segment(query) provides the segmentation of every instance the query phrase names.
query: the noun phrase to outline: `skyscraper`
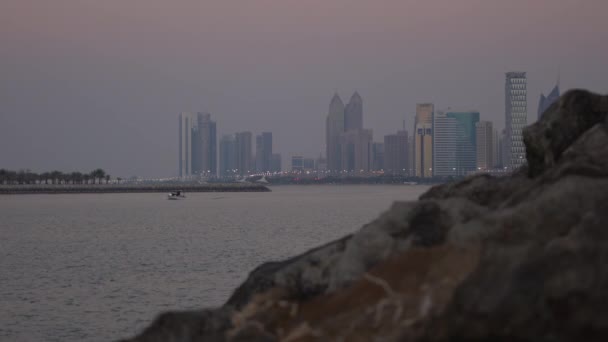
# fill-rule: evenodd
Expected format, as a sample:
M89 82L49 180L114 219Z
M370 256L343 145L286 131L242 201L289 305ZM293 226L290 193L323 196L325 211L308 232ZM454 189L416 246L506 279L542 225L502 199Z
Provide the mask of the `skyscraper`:
M368 172L371 170L372 154L372 131L365 129L352 129L342 134L340 148L341 146L341 169L346 171L355 173Z
M541 93L537 112L537 119L540 119L541 115L555 102L558 100L560 96L559 81L558 82L548 95L548 96L545 97L543 93Z
M433 173L433 125L434 105L431 103L425 103L421 104L417 104L416 109L414 137L414 160L415 176L425 178L432 177Z
M447 117L455 119L462 129L458 131L463 133L458 138L458 157L463 175L470 171L476 170L476 148L477 144L476 137L476 125L480 119L480 112L472 110L474 111L447 111L446 114Z
M495 141L494 134L494 130L491 122L487 121L481 121L476 124L476 128L477 158L477 170L488 170L494 168L495 162L494 163L495 156L494 149Z
M409 153L408 142L408 135L407 131L398 131L397 133L384 136L384 170L385 174L400 175L405 175L409 173L408 158Z
M233 176L237 167L236 143L235 139L233 135L224 135L220 141L220 153L219 162L220 166L219 171L219 176L224 177Z
M192 134L193 130L198 130L198 122L195 114L188 112L182 112L179 116L179 177L186 177L192 175Z
M372 145L372 170L375 171L379 171L384 169L384 148L385 144L384 143L374 142Z
M340 144L341 136L344 131L344 105L338 94L336 92L330 102L328 115L326 121L326 152L328 168L329 172L340 172L342 164L341 159L341 149Z
M197 157L198 163L197 171L201 174L208 176L217 176L217 147L216 126L216 122L212 121L209 113L197 113L198 127L199 127L197 136L199 142L197 146L200 146L200 152Z
M252 158L252 132L240 132L235 134L236 152L236 167L238 175L244 176L252 172L253 161Z
M185 177L197 175L210 176L217 176L217 151L216 128L216 123L210 119L210 114L206 113L198 113L182 112L179 116L179 173L180 177Z
M271 170L272 142L272 132L264 132L256 137L256 172L268 172Z
M434 153L433 174L436 176L447 176L466 175L467 173L476 169L476 124L479 120L479 112L475 111L449 111L445 113L438 111L434 117Z
M502 161L508 169L513 170L518 168L525 163L525 147L523 141L523 129L527 124L527 80L525 72L507 72L505 84L505 124L506 134L505 145L506 151L505 155L506 159Z
M462 173L461 169L460 161L458 157L459 151L459 137L464 135L464 130L455 119L448 117L444 111L437 111L434 116L434 125L435 133L433 137L435 150L433 155L434 161L434 166L433 175L442 177L449 176L456 176Z
M363 129L363 108L362 99L358 92L355 92L351 97L348 103L345 108L344 121L344 131L346 132L350 130Z

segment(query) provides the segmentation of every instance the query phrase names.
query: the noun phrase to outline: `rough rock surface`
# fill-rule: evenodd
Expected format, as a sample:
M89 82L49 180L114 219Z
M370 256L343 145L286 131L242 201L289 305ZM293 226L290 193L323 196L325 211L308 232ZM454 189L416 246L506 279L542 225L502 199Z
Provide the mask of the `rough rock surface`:
M355 233L288 260L260 265L220 309L162 314L148 329L129 341L305 341L312 340L360 341L377 340L434 341L480 340L487 341L602 341L608 337L608 172L608 97L572 89L542 115L542 119L524 131L528 165L509 176L496 178L486 175L473 176L462 181L433 187L416 202L397 202L384 214Z

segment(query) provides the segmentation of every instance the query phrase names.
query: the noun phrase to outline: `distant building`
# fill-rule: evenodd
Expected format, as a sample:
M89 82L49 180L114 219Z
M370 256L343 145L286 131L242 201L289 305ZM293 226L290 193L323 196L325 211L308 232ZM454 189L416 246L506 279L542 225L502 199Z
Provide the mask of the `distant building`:
M281 172L282 170L282 162L281 155L277 153L273 153L271 156L271 167L270 171L273 172Z
M358 92L355 92L351 97L348 103L345 108L344 121L344 131L347 132L351 130L359 130L363 129L363 108L362 99Z
M387 135L384 138L384 170L385 174L402 175L409 175L408 154L409 154L408 141L408 135L407 131L399 131L395 134Z
M198 169L200 173L206 176L217 176L217 149L216 122L212 121L210 113L198 113L199 136L201 149L200 158L200 168Z
M341 136L344 132L344 105L338 94L336 93L331 100L329 107L329 112L326 121L326 151L328 170L332 172L340 172L342 164L341 157L342 153L340 144Z
M182 112L179 116L179 176L182 177L192 176L192 134L193 130L198 130L198 122L195 114L188 112Z
M252 173L253 169L252 148L252 132L240 132L235 134L236 146L236 165L237 173L242 176Z
M385 158L385 143L374 142L372 145L372 170L375 171L379 171L384 170Z
M476 160L476 123L479 122L479 112L473 111L450 111L446 112L437 112L434 117L434 152L433 175L438 176L455 176L464 175L477 169Z
M316 165L316 170L320 172L325 172L327 169L327 159L321 155L317 158L316 162L315 167Z
M264 132L256 137L256 171L261 173L262 172L269 172L271 169L271 165L272 147L273 141L271 132Z
M304 157L300 156L292 156L291 167L292 172L300 172L304 171Z
M234 176L236 172L237 166L237 162L236 143L235 139L233 135L224 135L220 141L220 151L219 162L220 166L219 171L219 175L222 177L227 177Z
M414 136L409 136L408 138L407 148L408 150L407 157L408 175L412 177L415 173L414 164L415 166L415 151Z
M434 105L431 103L425 103L421 104L417 104L416 109L414 137L414 160L415 176L425 178L432 177L433 173L433 125Z
M354 129L342 134L341 139L341 166L342 170L352 173L366 173L371 170L372 154L372 131L364 129Z
M523 141L523 129L527 124L527 78L525 72L506 72L505 89L505 121L506 137L504 144L506 149L503 164L510 170L514 170L524 165L526 161L525 148Z
M217 150L216 123L210 119L210 114L206 113L198 113L182 112L179 116L179 173L180 177L202 176L217 176Z
M493 169L495 164L494 159L494 130L491 122L487 121L481 121L476 123L477 163L477 169L483 171Z
M494 128L493 131L492 143L493 153L493 163L492 168L497 169L502 168L500 142L500 136L497 129Z
M508 158L509 155L507 145L507 136L506 129L502 129L499 140L500 158L500 164L502 169L508 168L509 159Z
M442 177L449 176L456 176L463 173L458 157L459 151L459 137L464 135L464 130L455 119L448 117L444 111L437 111L434 116L434 123L435 133L433 137L435 150L434 153L434 176L438 176Z
M304 171L314 171L315 169L315 162L314 158L304 158L302 162L303 167Z
M543 93L541 93L537 112L537 119L541 120L540 119L541 115L555 102L559 99L560 95L559 82L558 82L548 95L545 97Z

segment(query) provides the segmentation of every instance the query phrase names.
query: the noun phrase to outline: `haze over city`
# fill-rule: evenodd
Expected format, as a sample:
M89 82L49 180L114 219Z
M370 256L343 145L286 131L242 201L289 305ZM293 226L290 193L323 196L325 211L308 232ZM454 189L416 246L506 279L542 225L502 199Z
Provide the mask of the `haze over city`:
M178 114L183 111L210 112L217 123L218 136L239 131L272 131L275 151L283 155L284 164L294 153L314 157L325 151L325 120L330 100L336 90L346 101L355 90L363 96L364 126L373 130L374 142L400 128L404 119L410 131L417 103L432 102L437 109L452 107L478 110L484 120L493 121L498 129L504 126L504 73L515 69L528 72L528 123L535 121L537 98L551 89L559 76L562 90L582 87L601 93L607 93L608 23L605 19L608 2L600 0L566 1L352 1L187 1L171 2L146 0L90 2L62 0L50 1L5 0L0 7L0 75L0 166L8 169L59 170L90 170L101 166L113 175L155 177L177 175Z

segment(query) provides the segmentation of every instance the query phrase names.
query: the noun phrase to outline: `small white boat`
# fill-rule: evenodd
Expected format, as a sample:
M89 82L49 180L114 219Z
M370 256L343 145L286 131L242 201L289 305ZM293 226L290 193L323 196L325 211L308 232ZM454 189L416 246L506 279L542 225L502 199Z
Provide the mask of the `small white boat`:
M183 192L181 191L174 191L169 194L168 195L168 199L171 200L176 200L185 198L185 196Z

